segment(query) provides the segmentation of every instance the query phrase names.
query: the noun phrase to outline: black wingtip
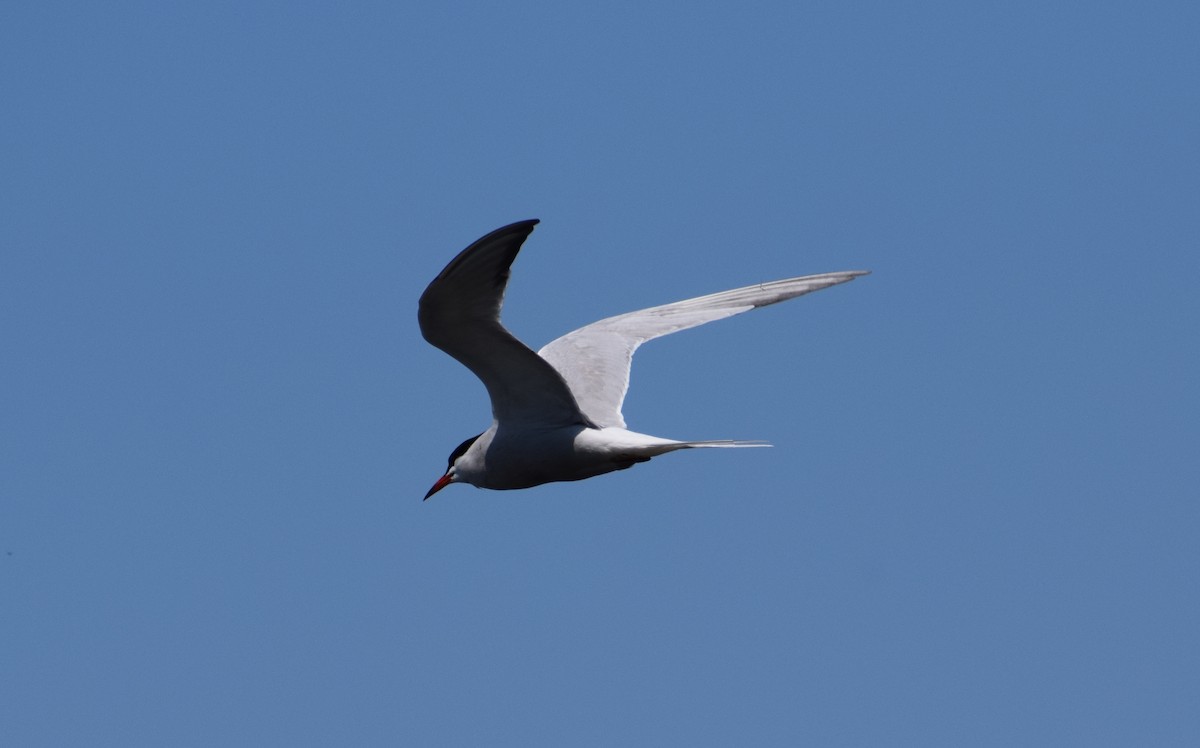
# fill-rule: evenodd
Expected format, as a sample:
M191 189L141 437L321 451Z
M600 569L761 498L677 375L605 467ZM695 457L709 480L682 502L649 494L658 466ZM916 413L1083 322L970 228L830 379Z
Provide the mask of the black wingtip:
M539 222L539 219L528 219L512 223L494 230L473 242L452 259L434 279L434 283L445 278L451 274L469 257L481 247L499 242L510 240L510 252L504 267L507 272L507 265L512 262L524 241ZM514 237L517 241L511 241ZM430 292L427 287L426 293Z
M540 219L527 219L511 223L496 229L475 242L480 243L493 238L507 234L523 232L527 234L532 231L533 227L540 223Z
M508 236L517 235L521 236L521 240L518 245L530 234L535 226L539 223L539 219L528 219L509 224L496 229L478 239L465 249L460 255L468 254L473 248L494 242Z

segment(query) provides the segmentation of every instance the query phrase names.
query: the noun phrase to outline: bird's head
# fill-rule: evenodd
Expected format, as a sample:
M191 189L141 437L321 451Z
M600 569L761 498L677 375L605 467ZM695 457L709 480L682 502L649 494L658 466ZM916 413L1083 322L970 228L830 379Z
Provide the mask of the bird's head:
M457 474L456 464L482 434L478 434L464 441L449 454L447 469L443 476L439 478L427 493L423 500L427 500L433 495L449 484L462 481Z

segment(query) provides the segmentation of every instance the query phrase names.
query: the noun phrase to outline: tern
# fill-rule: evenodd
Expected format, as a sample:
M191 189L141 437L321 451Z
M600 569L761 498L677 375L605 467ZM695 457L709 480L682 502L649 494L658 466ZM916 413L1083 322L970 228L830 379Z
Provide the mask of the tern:
M721 440L683 441L657 437L628 430L622 412L633 354L642 342L852 280L868 271L846 271L777 280L636 311L600 320L556 339L535 353L501 325L500 313L512 262L539 220L531 219L504 226L477 240L460 253L432 281L419 299L418 321L424 338L471 370L482 381L490 397L493 419L489 429L462 442L450 455L446 471L425 495L425 500L454 482L490 489L522 489L550 482L579 480L627 468L660 455L682 449L770 446L762 441Z

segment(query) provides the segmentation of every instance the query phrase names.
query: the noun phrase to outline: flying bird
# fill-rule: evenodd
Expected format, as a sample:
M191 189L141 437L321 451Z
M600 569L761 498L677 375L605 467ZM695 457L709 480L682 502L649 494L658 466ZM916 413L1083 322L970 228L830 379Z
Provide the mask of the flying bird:
M622 411L634 351L649 340L852 280L868 271L846 271L777 280L609 317L566 334L535 353L501 325L500 312L512 262L539 220L531 219L504 226L477 240L456 256L429 285L420 298L418 318L423 338L470 369L484 383L491 401L493 420L488 430L461 443L449 456L447 469L423 498L427 499L451 483L465 483L487 489L519 489L557 481L574 481L626 468L679 449L770 446L763 442L732 440L678 441L627 430Z

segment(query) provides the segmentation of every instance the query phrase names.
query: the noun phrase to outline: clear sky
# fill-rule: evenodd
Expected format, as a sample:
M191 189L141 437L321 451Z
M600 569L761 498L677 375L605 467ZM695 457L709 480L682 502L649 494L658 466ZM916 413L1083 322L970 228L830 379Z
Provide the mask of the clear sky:
M517 3L4 3L0 20L0 743L7 746L652 745L1200 745L1200 402L1200 47L1197 3ZM453 447L489 424L485 390L463 367L421 341L414 312L423 286L464 246L493 228L525 217L542 219L515 265L504 320L532 347L607 315L765 280L851 268L874 271L856 282L650 343L637 356L625 412L631 428L668 437L768 439L774 449L683 452L597 479L505 493L454 486L421 503Z

